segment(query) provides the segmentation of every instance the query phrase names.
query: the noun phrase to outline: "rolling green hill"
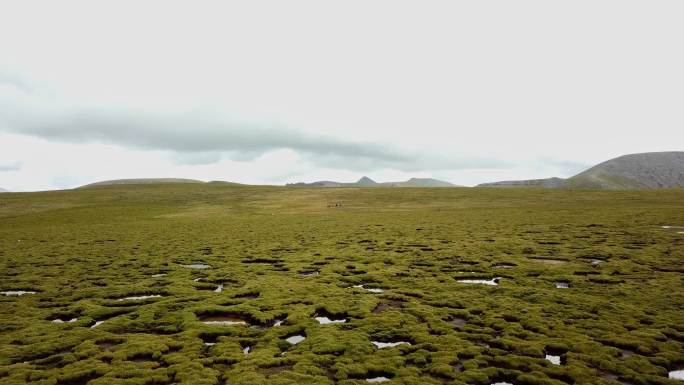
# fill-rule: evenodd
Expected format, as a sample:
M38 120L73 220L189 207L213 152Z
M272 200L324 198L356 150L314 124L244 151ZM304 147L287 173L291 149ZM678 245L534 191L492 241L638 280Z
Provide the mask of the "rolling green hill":
M105 186L120 185L129 185L152 184L166 184L189 183L206 183L199 180L176 178L137 178L133 179L123 179L109 180L97 182L85 185L79 188L85 188Z
M142 185L165 184L208 184L230 186L239 186L242 184L224 181L215 181L205 182L200 180L176 178L138 178L136 179L122 179L102 181L82 186L78 188L88 188L108 186L129 185Z

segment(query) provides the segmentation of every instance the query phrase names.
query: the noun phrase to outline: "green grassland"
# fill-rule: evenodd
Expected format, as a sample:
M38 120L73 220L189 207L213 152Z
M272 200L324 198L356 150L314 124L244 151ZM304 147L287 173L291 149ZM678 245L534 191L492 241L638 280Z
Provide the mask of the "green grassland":
M18 296L0 296L0 384L341 384L366 384L366 378L387 377L391 384L487 384L506 381L515 384L683 384L667 375L684 362L684 234L661 226L684 226L684 190L618 192L517 189L359 189L355 188L323 189L188 184L111 186L55 192L4 194L0 195L0 291L31 290L37 293ZM250 325L211 325L201 321L220 315L242 320ZM461 283L460 279L490 279L501 276L498 286ZM318 324L315 315L348 320L344 323ZM409 342L380 350L370 342ZM561 366L546 360L545 354L561 355ZM295 346L285 340L296 334L306 338ZM212 268L194 270L183 265L205 263ZM568 289L556 289L554 282L569 282ZM158 295L144 300L123 297Z

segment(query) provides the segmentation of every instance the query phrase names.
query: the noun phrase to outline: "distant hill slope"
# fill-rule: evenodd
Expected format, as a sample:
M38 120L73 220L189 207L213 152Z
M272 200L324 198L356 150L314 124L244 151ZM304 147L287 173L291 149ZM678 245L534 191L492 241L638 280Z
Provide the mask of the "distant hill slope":
M542 179L505 181L486 183L481 184L476 187L530 187L553 188L558 188L567 186L567 182L565 179L554 177L550 178Z
M604 189L651 189L684 187L684 152L654 152L625 155L609 160L592 167L568 179L556 178L498 182L481 184L476 187L530 187L553 188Z
M403 182L393 182L383 183L382 186L401 187L457 187L453 184L448 182L430 178L412 178L407 181Z
M199 180L176 178L138 178L136 179L122 179L102 181L85 185L78 188L83 188L103 186L120 185L152 184L171 183L206 183Z
M330 181L320 181L309 183L303 183L303 182L287 184L287 186L298 187L457 187L451 183L431 178L412 178L406 181L398 182L385 182L379 183L366 176L353 183L345 183Z
M582 188L627 189L633 188L644 189L684 187L684 152L656 152L626 155L606 161L568 179L569 187Z
M0 193L8 192L10 191L2 188L0 188L0 189Z

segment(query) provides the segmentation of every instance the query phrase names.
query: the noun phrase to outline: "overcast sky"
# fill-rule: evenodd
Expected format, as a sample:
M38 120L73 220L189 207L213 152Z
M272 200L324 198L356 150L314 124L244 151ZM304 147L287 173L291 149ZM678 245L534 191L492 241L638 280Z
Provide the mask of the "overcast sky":
M684 149L684 1L397 1L167 1L68 1L36 2L23 0L0 2L0 187L15 191L67 188L104 179L143 177L174 177L270 184L320 180L354 181L365 174L380 182L430 176L466 186L496 180L570 176L589 166L621 154Z

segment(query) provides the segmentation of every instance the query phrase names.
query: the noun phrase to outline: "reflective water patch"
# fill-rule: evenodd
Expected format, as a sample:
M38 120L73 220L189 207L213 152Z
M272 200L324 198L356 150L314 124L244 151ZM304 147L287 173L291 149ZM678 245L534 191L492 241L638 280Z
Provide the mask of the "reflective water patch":
M315 317L315 318L319 323L320 324L325 324L342 323L346 323L347 321L347 319L331 319L327 317Z
M193 264L183 265L183 267L193 269L206 269L211 268L211 266L207 264L206 264L196 263L198 264Z
M372 341L372 344L376 346L379 349L389 348L398 346L403 344L410 345L412 345L410 343L405 341L389 342Z
M359 288L367 291L373 293L383 293L384 291L383 289L375 288L365 288L364 285L355 285L351 287L354 288Z
M684 370L673 370L675 371L670 371L668 374L668 378L673 379L679 380L683 380L684 382Z
M205 317L200 320L207 325L230 326L238 325L247 326L248 324L247 320L235 315L228 315L222 316L213 316Z
M390 379L386 377L381 376L379 377L368 378L367 377L366 382L375 383L390 381Z
M152 298L156 298L161 297L161 295L155 294L154 295L150 295L132 296L126 297L117 299L117 301L134 300L142 300Z
M551 355L547 354L545 357L545 359L555 365L560 365L561 363L561 357L556 355Z
M68 320L63 320L58 318L51 321L51 322L56 323L72 323L77 321L79 319L75 318L72 318Z
M497 286L501 280L500 276L495 278L490 279L492 280L478 279L460 279L456 281L459 282L469 284L480 284L493 286Z
M38 292L34 291L15 290L11 290L9 291L4 291L0 292L0 294L7 296L20 296L28 294L35 294Z
M286 338L286 341L291 344L294 345L295 345L305 340L305 337L301 335L296 335Z

